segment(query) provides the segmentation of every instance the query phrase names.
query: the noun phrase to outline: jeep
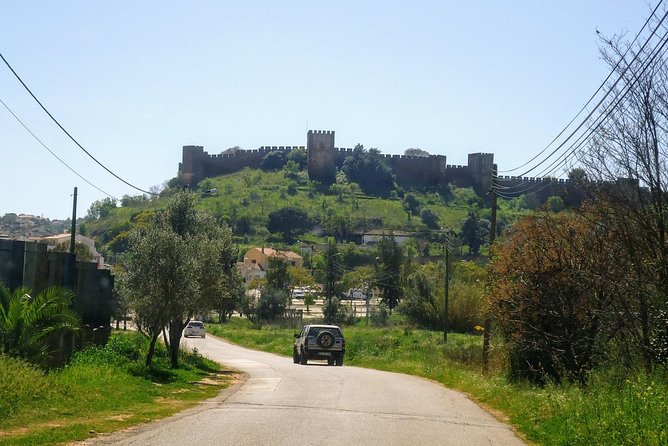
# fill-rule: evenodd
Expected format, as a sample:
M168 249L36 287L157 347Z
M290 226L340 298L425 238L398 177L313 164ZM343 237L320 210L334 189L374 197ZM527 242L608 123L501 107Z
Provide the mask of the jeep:
M295 339L293 350L293 363L305 365L309 359L316 359L327 360L328 365L333 365L342 366L345 352L345 342L343 334L338 326L330 325L305 325L300 332L294 335Z

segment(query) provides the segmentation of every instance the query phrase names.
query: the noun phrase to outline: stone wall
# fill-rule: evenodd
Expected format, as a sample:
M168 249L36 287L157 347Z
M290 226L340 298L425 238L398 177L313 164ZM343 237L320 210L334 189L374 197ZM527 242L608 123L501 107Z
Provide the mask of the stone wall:
M447 165L447 157L443 155L432 155L428 157L415 157L400 155L382 155L393 171L400 186L421 188L442 186L450 184L460 187L472 187L480 195L485 195L491 190L495 156L491 153L474 153L468 155L468 165ZM183 160L178 166L184 182L194 188L202 178L228 174L239 171L246 167L258 169L265 155L273 151L290 151L305 146L263 146L255 150L238 150L226 154L210 155L200 146L183 146ZM307 134L307 161L309 178L327 184L335 181L337 169L341 168L347 156L352 155L353 148L335 148L335 131L309 130ZM540 185L540 190L536 193L542 202L552 195L575 196L575 191L570 191L564 180L556 180L550 185ZM499 182L502 187L514 187L551 180L511 177L500 177Z

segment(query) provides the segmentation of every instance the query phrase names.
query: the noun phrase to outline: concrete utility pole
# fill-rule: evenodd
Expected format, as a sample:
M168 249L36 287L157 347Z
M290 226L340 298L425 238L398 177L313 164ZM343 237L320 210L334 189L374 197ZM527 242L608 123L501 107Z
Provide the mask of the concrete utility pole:
M76 218L77 196L77 187L74 187L73 198L73 208L72 213L71 230L70 243L69 254L75 254L75 246L76 224Z

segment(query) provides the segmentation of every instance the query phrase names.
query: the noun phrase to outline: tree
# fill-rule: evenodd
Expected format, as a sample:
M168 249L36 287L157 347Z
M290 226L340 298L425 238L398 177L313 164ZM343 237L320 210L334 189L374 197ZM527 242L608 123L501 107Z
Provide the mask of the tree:
M602 39L602 56L622 82L608 85L612 97L605 105L610 112L608 118L595 127L595 136L579 157L592 185L594 212L602 225L619 241L628 261L628 269L634 273L635 286L628 298L628 317L633 323L628 329L629 340L643 353L645 370L649 372L657 359L655 333L667 321L662 316L668 309L668 70L665 53L652 54L651 48L630 47L619 35ZM624 56L629 48L631 54L637 54L632 59Z
M50 287L33 297L30 290L26 288L18 288L12 291L0 283L0 353L18 357L43 365L51 352L49 348L49 338L55 333L77 333L81 324L79 316L70 308L74 297L73 291L60 287Z
M429 152L419 148L409 148L405 150L404 154L405 156L418 157L428 157L430 156Z
M400 307L402 313L413 323L420 327L433 330L443 329L444 301L444 288L441 284L443 283L445 275L444 269L439 265L432 263L419 268L412 274L407 279L404 292L405 297L402 301Z
M75 242L75 252L76 260L83 262L88 262L92 261L94 256L89 247L81 242ZM70 242L62 242L53 247L50 251L57 252L69 252L70 246Z
M565 207L564 199L557 195L548 197L546 204L547 208L548 209L553 212L558 212L562 211Z
M292 244L296 235L302 234L312 227L312 223L307 213L300 209L295 207L285 207L270 213L268 218L267 229L272 233L280 233L285 243Z
M485 240L485 231L480 219L473 211L469 211L468 216L462 225L461 232L461 236L463 240L469 247L470 253L474 255L479 254L480 248Z
M262 170L270 171L275 170L279 170L283 168L287 161L286 154L282 151L271 151L264 156L261 162L260 166Z
M288 269L289 265L287 261L276 257L270 257L266 274L266 288L283 291L287 294L290 290L291 282L290 274Z
M378 150L373 148L368 151L364 149L363 145L359 144L353 149L353 153L344 160L342 170L346 175L349 181L357 183L365 193L380 196L387 196L394 187L394 178L391 170Z
M625 263L626 259L619 254L618 246L610 232L589 216L569 214L544 213L524 218L513 225L506 239L496 243L491 267L492 283L489 296L490 310L497 318L498 329L505 339L509 349L511 376L543 383L547 377L557 381L567 379L583 383L603 353L608 341L619 334L626 321L622 318L624 302L632 285Z
M106 217L111 211L117 207L117 201L112 198L106 198L94 201L89 208L86 216L90 219L95 220Z
M411 215L419 215L421 203L413 194L409 193L405 195L405 196L402 202L402 206L404 210L407 214L410 220Z
M139 328L151 338L146 364L151 364L156 342L164 327L169 327L169 347L172 367L178 367L178 355L182 330L192 318L216 308L219 297L224 293L236 287L235 283L240 278L230 273L236 264L236 251L232 245L230 231L217 226L209 215L196 212L192 195L181 191L170 199L165 211L157 214L147 226L133 229L130 239L130 249L123 262L123 274L119 277L121 291L134 310Z
M223 277L223 281L220 294L217 301L217 306L219 317L219 321L222 323L229 319L234 311L239 309L241 305L241 301L244 295L245 291L243 280L237 268L234 268L227 271Z
M295 162L299 167L300 170L306 168L307 162L307 154L305 149L301 148L293 148L287 155L287 160Z
M439 229L439 217L435 212L430 209L423 209L420 214L422 222L430 229Z
M398 305L401 299L402 295L401 279L402 267L404 260L403 251L391 234L389 237L383 236L377 246L377 273L375 277L375 285L381 290L382 300L387 306L390 312Z

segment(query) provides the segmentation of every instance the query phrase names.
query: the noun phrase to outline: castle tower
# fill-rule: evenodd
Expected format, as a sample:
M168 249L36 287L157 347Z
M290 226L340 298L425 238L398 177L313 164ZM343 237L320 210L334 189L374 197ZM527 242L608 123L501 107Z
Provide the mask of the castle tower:
M309 130L307 134L307 162L309 178L327 184L335 183L336 178L335 151L334 145L335 137L335 131L313 131Z
M492 183L492 173L494 166L494 155L490 153L476 153L468 155L468 166L472 176L474 185L473 186L474 190L480 195L484 195L491 189Z
M204 156L204 151L202 146L189 145L187 146L183 146L183 152L182 163L179 163L179 173L182 175L183 183L192 187L194 187L203 176L203 169L202 160Z

